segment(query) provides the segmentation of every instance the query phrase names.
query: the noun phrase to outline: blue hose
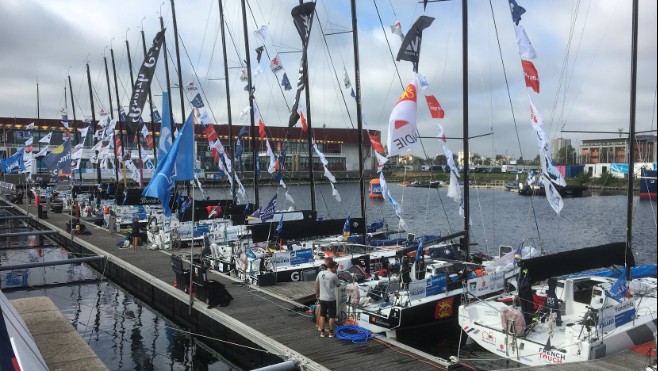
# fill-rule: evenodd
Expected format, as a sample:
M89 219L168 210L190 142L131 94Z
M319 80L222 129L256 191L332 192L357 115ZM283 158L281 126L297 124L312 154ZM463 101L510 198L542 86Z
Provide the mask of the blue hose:
M336 338L342 340L349 340L353 343L358 344L363 344L367 342L371 335L371 331L359 326L355 325L345 325L343 326L336 326Z

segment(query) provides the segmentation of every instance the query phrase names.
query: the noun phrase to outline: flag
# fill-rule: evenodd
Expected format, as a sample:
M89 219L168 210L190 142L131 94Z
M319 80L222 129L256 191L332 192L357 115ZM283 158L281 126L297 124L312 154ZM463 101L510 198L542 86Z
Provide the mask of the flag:
M343 240L346 241L350 235L350 219L349 215L348 215L345 221L343 229Z
M519 6L515 0L509 0L509 4L512 16L514 22L518 27L519 21L521 21L521 16L526 12L525 8Z
M354 98L356 98L355 90L353 89L351 89L350 96Z
M71 174L71 161L70 144L70 140L66 139L62 144L55 148L52 152L42 159L42 161L50 171L55 171L60 170L62 174L67 175Z
M538 73L533 63L529 61L521 59L521 62L524 73L525 81L526 86L532 88L535 93L539 93L539 80Z
M413 148L418 142L418 136L416 126L417 98L416 83L414 79L407 87L398 100L390 115L389 122L389 129L387 141L387 147L389 152L389 156L395 156Z
M191 102L192 106L196 108L200 108L204 107L204 103L203 102L200 94L198 93L197 93Z
M193 122L194 111L189 113L189 115L184 126L183 127L180 134L175 138L178 142L180 138L179 146L176 150L177 152L175 159L175 170L173 174L173 179L177 181L186 180L194 180L194 120Z
M264 51L264 46L259 46L259 47L255 49L255 50L257 54L257 63L260 63L263 51Z
M274 214L277 199L277 195L276 193L262 212L260 216L261 221L264 222L269 219L271 219Z
M344 67L343 76L343 82L346 89L348 89L352 87L348 74L346 69Z
M444 111L440 105L437 99L432 95L428 95L426 96L425 96L431 115L432 118L444 118Z
M383 169L385 164L388 160L389 159L385 157L377 152L375 152L375 156L377 160L378 164L377 168L377 172L381 172Z
M256 209L253 213L246 218L248 220L260 220L260 218L261 214L260 209ZM245 209L247 209L246 207Z
M283 67L280 60L278 56L278 54L277 53L271 61L270 66L270 67L273 73L275 73L275 74L281 70L283 70Z
M514 264L517 265L519 265L518 264L522 258L522 251L524 244L523 240L518 246L514 253Z
M85 137L86 138L89 128L88 126L81 129L79 129L80 135L83 139L83 141Z
M197 90L196 86L194 81L191 81L187 83L186 88L188 91Z
M426 95L430 85L425 76L419 73L417 73L417 76L421 90L424 95Z
M163 114L162 117L158 147L158 154L159 158L163 159L169 152L172 146L171 119L170 107L169 106L168 92L164 91L163 90L162 95Z
M617 281L614 283L607 294L610 297L617 301L622 301L623 298L630 297L630 294L628 290L628 283L626 275L626 269L623 269L621 274Z
M268 27L265 25L263 25L258 28L258 29L254 31L255 36L263 41L267 38L268 32Z
M246 82L248 81L248 77L246 71L246 69L242 68L244 69L241 69L239 80L242 82Z
M396 20L395 24L390 26L391 30L392 33L399 36L403 42L405 37L402 31L400 22Z
M405 38L404 38L396 58L397 61L404 60L412 62L413 66L413 71L417 73L422 37L422 31L431 25L434 19L433 17L424 16L420 16L413 24Z
M213 126L214 125L208 125L208 127L204 130L204 134L205 134L209 142L214 142L217 138L217 134Z
M34 122L30 123L29 125L27 125L25 129L28 130L33 130L35 126L35 123Z
M381 143L379 135L375 134L371 134L369 130L367 132L372 148L377 151L383 153L386 151Z
M516 39L519 50L519 54L521 55L522 59L528 60L536 58L536 53L523 27L521 26L515 26Z
M153 113L152 121L155 123L157 123L161 122L161 118L162 119L158 110L154 110Z
M48 155L47 154L48 148L46 145L44 148L40 150L41 151L36 154L36 157L40 157Z
M276 232L279 236L282 233L283 229L283 220L284 214L282 213L278 224L276 230Z
M171 194L175 183L173 178L176 161L180 146L183 139L183 135L177 137L173 144L169 153L161 157L157 167L150 181L141 195L145 196L158 198L161 202L165 216L171 216L170 204ZM191 125L187 120L182 130L185 133Z
M292 90L292 87L286 73L284 72L281 83L282 87L283 86L286 91Z
M25 147L31 147L33 143L33 137L29 137L25 142Z
M307 132L308 128L307 122L305 116L302 114L304 113L300 111L299 114L300 115L301 127L302 132Z
M260 139L264 139L266 137L265 126L262 120L263 119L259 119L258 125L259 127L259 135Z
M162 44L164 40L164 29L157 33L149 50L145 57L137 75L138 76L133 87L129 107L128 121L127 130L129 135L137 131L140 122L143 109L148 94Z
M241 158L243 151L243 139L242 137L248 133L247 128L243 127L238 134L238 137L236 143L236 148L235 157L239 160L241 160Z
M308 45L308 41L311 29L315 4L314 2L308 2L297 6L292 9L291 14L293 18L293 21L302 41L303 48L302 53L302 58L300 62L299 73L296 95L294 99L290 114L288 126L292 127L296 124L300 117L298 110L299 102L301 94L305 87L304 83L306 74L304 67L306 63L306 53Z
M2 161L2 169L4 173L9 173L13 170L17 168L19 172L25 171L24 156L24 152L25 154L24 148L20 148L15 154Z
M424 236L421 236L420 239L416 254L415 261L415 262L419 262L422 256L423 258L424 254Z

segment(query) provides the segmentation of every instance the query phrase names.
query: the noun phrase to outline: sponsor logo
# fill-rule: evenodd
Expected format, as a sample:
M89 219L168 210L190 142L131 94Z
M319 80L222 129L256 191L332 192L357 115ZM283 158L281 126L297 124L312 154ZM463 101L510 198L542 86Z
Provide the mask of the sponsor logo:
M438 301L435 307L435 320L452 317L453 311L454 297L450 297L445 299Z
M542 347L539 348L539 354L538 352L539 359L547 362L557 364L562 364L565 360L567 355L561 352L549 350L546 350Z
M496 341L496 339L493 334L493 332L487 331L483 331L481 337L482 335L482 341L495 345Z
M295 271L290 274L291 281L296 282L300 280L300 272L298 271Z

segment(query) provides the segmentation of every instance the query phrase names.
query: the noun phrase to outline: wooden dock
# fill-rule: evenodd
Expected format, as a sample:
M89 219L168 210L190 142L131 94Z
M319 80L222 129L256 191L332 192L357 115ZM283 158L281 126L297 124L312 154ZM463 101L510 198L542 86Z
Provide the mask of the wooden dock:
M90 223L86 225L91 235L72 235L66 231L66 224L70 219L69 215L49 213L46 220L35 219L36 210L35 206L15 205L16 215L29 214L32 218L25 220L36 228L57 231L49 237L76 253L104 255L107 260L89 264L159 312L193 333L204 337L206 342L238 366L249 369L289 360L294 361L299 369L318 370L353 369L447 370L447 362L389 339L374 338L361 345L334 338L321 338L309 315L298 301L312 294L311 282L306 282L260 287L247 285L226 275L211 271L208 278L222 282L234 299L228 306L209 309L205 303L194 298L192 309L188 308L189 296L172 285L175 279L170 263L170 254L189 255L190 249L163 251L140 248L135 251L131 248L118 248L116 243L124 239L122 235L111 233Z

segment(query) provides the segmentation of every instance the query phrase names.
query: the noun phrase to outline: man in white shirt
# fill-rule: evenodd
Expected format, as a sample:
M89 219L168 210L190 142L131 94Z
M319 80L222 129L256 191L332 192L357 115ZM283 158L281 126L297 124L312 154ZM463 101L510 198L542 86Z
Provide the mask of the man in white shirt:
M329 330L328 337L335 337L334 329L336 314L336 289L339 285L338 277L336 273L338 265L335 261L331 261L328 265L326 270L319 273L318 277L320 296L319 294L320 306L320 317L318 326L321 330L320 334L321 338L326 336L325 327L325 319L328 314L329 318Z

